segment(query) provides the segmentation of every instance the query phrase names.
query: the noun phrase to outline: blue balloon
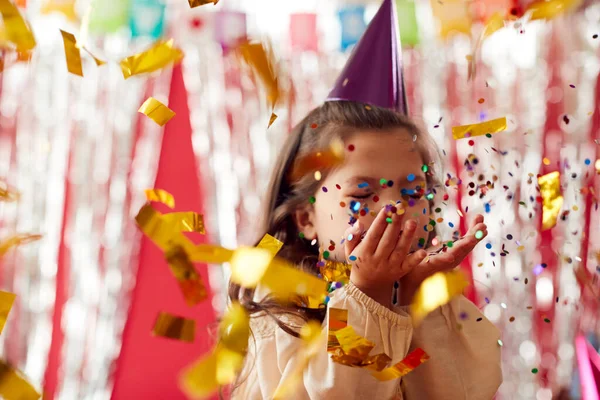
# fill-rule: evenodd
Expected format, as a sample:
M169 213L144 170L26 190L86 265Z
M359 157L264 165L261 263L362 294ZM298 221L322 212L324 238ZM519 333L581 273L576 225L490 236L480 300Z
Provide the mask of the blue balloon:
M132 0L131 11L129 19L129 24L131 32L133 38L142 37L152 38L152 40L156 40L163 36L166 24L165 22L166 6L165 0Z
M341 50L345 51L350 47L357 43L366 29L365 14L365 6L349 6L339 10L338 15L342 29L341 42Z

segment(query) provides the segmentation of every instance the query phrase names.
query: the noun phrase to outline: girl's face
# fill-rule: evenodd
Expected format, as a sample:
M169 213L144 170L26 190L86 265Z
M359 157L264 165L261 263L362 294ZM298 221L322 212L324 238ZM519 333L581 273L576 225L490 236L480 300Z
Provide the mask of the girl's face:
M317 239L321 251L330 251L329 259L345 261L344 247L341 243L345 232L353 221L353 216L362 224L364 231L368 229L378 211L386 205L394 205L403 217L402 224L413 218L417 223L417 231L413 245L413 250L419 248L419 238L424 245L429 234L426 230L429 220L429 203L425 196L427 189L422 157L413 142L410 133L403 128L388 132L361 131L347 137L344 141L346 152L346 160L343 165L329 174L322 182L315 196L314 206L296 218L299 228L308 240Z

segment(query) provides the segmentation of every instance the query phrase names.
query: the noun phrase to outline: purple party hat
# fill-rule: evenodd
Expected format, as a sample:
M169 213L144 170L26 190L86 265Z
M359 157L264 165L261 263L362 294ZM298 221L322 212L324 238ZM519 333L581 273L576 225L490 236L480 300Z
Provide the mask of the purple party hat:
M360 40L356 45L333 89L325 101L350 101L366 103L381 107L395 110L404 114L408 113L403 80L400 35L397 23L398 19L395 2L391 0L385 0L370 23Z

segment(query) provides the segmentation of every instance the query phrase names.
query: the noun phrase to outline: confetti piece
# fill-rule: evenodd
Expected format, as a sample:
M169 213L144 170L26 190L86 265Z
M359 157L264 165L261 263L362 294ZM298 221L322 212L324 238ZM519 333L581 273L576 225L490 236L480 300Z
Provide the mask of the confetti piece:
M175 246L164 253L165 257L172 273L177 281L181 291L188 306L194 306L204 301L207 297L207 292L200 276L190 260L188 255L181 246Z
M172 209L175 207L175 201L173 195L166 191L161 189L145 189L146 200L151 201L159 202L163 204Z
M556 222L563 204L563 197L560 193L560 172L556 171L538 178L538 183L540 187L540 192L542 199L543 208L542 219L542 231L550 229L556 225Z
M299 157L296 161L288 178L293 182L297 181L302 177L317 170L323 171L322 170L331 168L342 163L344 160L344 148L343 143L339 140L333 140L328 149L327 149Z
M37 45L33 34L29 26L20 13L17 7L9 0L0 0L0 11L4 24L4 28L2 32L2 37L16 46L16 50L21 52L31 50Z
M406 356L403 360L398 363L379 372L375 371L370 373L380 381L386 381L396 379L405 376L430 358L421 348L417 348Z
M1 241L0 242L0 258L4 255L13 247L39 240L42 238L42 235L32 234L18 234Z
M176 316L166 312L160 312L154 325L152 332L154 335L177 340L190 343L194 342L196 320Z
M348 310L335 308L329 308L328 319L328 334L327 351L330 352L341 349L340 344L335 334L339 330L344 328L347 326L348 318Z
M267 129L271 127L271 126L275 121L278 117L277 114L273 113L272 112L269 122L268 127Z
M453 127L452 129L453 139L459 139L484 135L488 133L492 134L500 132L506 130L507 124L506 117L495 119L484 122L468 125Z
M463 290L468 286L468 282L462 272L458 271L444 273L437 273L425 279L417 291L410 307L414 324L417 325L431 312L441 306L446 304L454 297L462 294Z
M531 20L546 19L551 19L572 9L580 3L580 0L539 0L529 5L525 11L525 14L530 13Z
M347 263L328 260L320 262L323 264L319 268L320 272L324 279L328 282L340 282L344 284L348 283L349 281L352 265ZM356 260L356 256L349 256L350 260L352 261Z
M281 94L281 88L278 83L277 72L277 64L271 47L269 43L259 43L243 42L238 49L238 53L244 61L250 68L254 74L262 83L265 88L269 105L273 108L277 102Z
M142 113L150 118L160 126L162 127L176 115L176 113L159 101L152 97L149 97L142 105L138 110L138 112Z
M132 76L156 71L161 69L172 63L180 62L183 57L183 52L174 46L173 39L166 41L157 41L152 47L145 51L123 59L120 64L124 78L127 79Z
M16 296L15 294L8 292L0 291L0 333L1 335L5 325Z
M6 361L0 360L0 375L2 378L0 381L0 396L6 400L38 400L42 395L29 383L24 375L19 371L10 366Z
M288 399L292 397L295 390L302 381L303 375L311 360L321 349L321 343L322 331L320 323L316 321L310 321L301 328L300 337L302 341L302 345L298 351L298 355L296 360L296 364L293 370L289 372L277 388L273 396L273 400L284 399Z
M66 62L68 71L73 74L83 77L82 63L81 58L80 50L77 46L75 37L73 34L60 30L63 40L65 55Z
M194 8L200 6L208 4L212 4L215 5L220 1L218 0L188 0L188 1L190 8Z
M224 315L219 325L219 333L220 341L210 354L200 359L184 370L180 380L183 391L190 397L207 397L213 393L221 386L232 383L242 368L250 334L250 318L246 311L239 303L234 302Z

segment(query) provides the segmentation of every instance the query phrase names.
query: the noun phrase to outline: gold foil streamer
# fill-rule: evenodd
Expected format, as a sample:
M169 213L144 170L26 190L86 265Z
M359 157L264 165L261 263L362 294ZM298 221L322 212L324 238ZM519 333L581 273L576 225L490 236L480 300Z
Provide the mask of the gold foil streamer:
M172 273L177 280L181 291L186 301L187 305L194 306L207 299L207 292L200 276L183 248L179 246L175 246L165 252L165 256Z
M379 371L372 372L373 376L380 381L384 381L393 380L404 376L426 361L430 358L421 348L417 348L409 354L400 362L392 366Z
M254 43L246 42L239 45L238 52L246 63L253 71L256 77L261 81L265 88L269 105L273 108L280 96L281 89L279 85L276 71L277 65L271 46L265 43Z
M219 326L220 341L210 354L202 358L184 370L181 379L181 385L183 390L188 396L196 398L209 396L217 390L220 386L232 383L242 367L247 348L250 332L250 319L245 309L238 303L233 303L224 315Z
M0 359L0 396L6 400L36 400L42 397L20 372L12 367L4 361Z
M320 267L320 272L323 277L327 282L340 282L346 285L349 281L352 265L344 262L333 261L329 260L324 260L324 265Z
M178 48L174 47L174 43L172 39L168 41L157 41L152 47L145 51L123 59L120 63L121 68L125 79L135 75L153 72L161 69L172 63L180 62L183 57L183 52Z
M166 191L162 189L145 189L146 200L151 201L159 202L163 204L172 209L175 207L175 201L173 195Z
M339 343L339 347L335 346L329 351L334 362L353 367L364 368L375 371L379 371L385 368L392 359L385 354L381 353L374 355L369 355L370 351L375 347L375 344L367 339L358 335L351 326L347 326L338 330L333 333Z
M16 296L15 294L8 292L0 291L0 333L1 335L7 320Z
M0 258L4 255L13 247L39 240L42 238L42 235L32 234L18 234L0 242Z
M160 312L158 316L152 331L154 335L186 342L191 343L194 341L196 321L192 319L188 319L184 317L176 316L166 312Z
M321 342L322 332L321 325L315 321L310 321L301 328L300 337L302 341L302 345L298 352L298 358L294 368L280 384L273 395L273 400L286 399L292 397L295 390L302 381L304 372L308 366L312 358L318 353L321 348Z
M257 248L266 250L274 256L279 252L283 245L283 242L268 234L265 234L257 246Z
M496 119L476 124L452 127L453 138L456 139L468 138L477 136L481 136L487 134L494 134L506 130L507 124L506 117Z
M549 20L577 7L583 1L579 0L540 0L535 2L534 2L527 7L525 14L531 13L531 20L545 19Z
M341 349L340 344L335 334L338 331L346 327L348 322L348 310L342 309L333 308L329 308L328 321L328 334L327 351L330 352Z
M162 217L163 222L166 224L166 228L174 232L195 232L205 234L203 215L190 211L188 212L176 212L164 214Z
M73 74L83 77L82 63L80 51L79 47L76 44L76 39L74 35L70 33L60 30L63 38L63 42L65 51L65 55L68 71Z
M176 115L176 113L159 101L152 97L149 97L142 105L138 110L138 112L142 113L150 118L160 126L162 127Z
M272 113L269 121L268 128L270 128L272 124L273 124L278 117L277 114L273 113Z
M19 196L18 192L10 188L6 182L0 181L0 201L11 202L18 200Z
M163 214L155 210L147 203L140 210L136 218L136 222L141 230L158 246L165 252L175 244L182 246L190 256L191 261L205 261L193 258L191 253L198 253L202 254L202 251L196 250L194 245L184 236L180 233L183 231L204 233L204 228L203 219L201 215L194 212L183 212ZM212 253L212 246L205 250L206 253Z
M416 326L431 312L441 306L446 304L454 297L462 294L463 290L468 286L468 282L464 275L461 271L453 271L451 272L439 272L425 279L417 291L410 307L413 324Z
M344 162L344 144L339 140L333 140L328 149L309 154L301 157L295 162L291 173L289 179L293 182L298 180L305 175L319 170L332 168Z
M561 194L560 181L560 172L556 171L537 178L540 189L540 193L543 201L542 226L542 231L548 230L555 226L558 217L564 201Z
M200 6L208 4L214 4L214 5L218 4L219 0L188 0L188 1L190 8L194 8Z
M17 51L25 51L33 49L36 45L36 42L33 33L15 5L9 0L0 0L0 13L2 16L4 24L2 35L8 41L15 45Z

